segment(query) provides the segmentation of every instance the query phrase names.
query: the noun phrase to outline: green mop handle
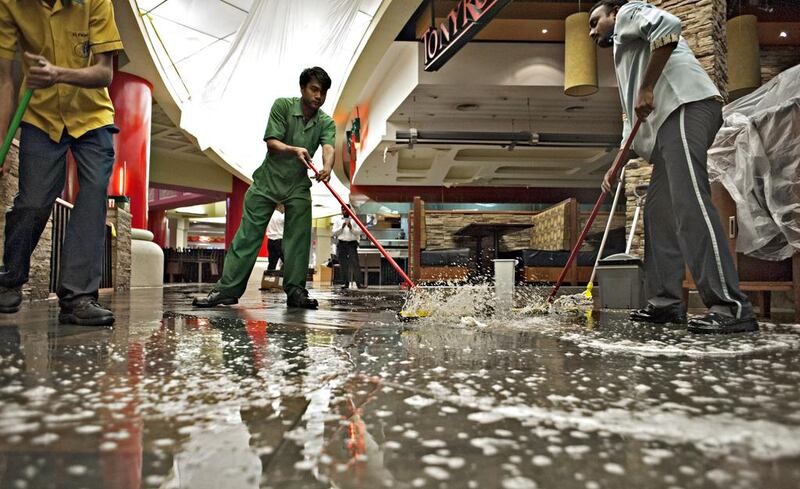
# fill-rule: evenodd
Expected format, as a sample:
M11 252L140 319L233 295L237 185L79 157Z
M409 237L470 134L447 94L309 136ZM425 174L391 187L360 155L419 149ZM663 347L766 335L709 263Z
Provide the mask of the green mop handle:
M9 127L2 146L0 149L0 169L4 164L9 151L15 135L31 99L33 92L29 87L24 93L21 101L19 104Z

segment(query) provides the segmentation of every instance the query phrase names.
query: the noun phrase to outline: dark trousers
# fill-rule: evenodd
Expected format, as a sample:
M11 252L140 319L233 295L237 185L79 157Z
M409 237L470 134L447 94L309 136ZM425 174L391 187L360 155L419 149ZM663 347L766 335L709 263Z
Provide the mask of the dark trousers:
M279 260L283 259L282 244L283 240L281 239L276 240L268 239L267 247L268 249L268 263L267 270L276 270Z
M339 261L343 285L347 286L350 282L355 281L358 286L362 286L363 282L362 277L358 254L358 242L354 241L339 241L337 245L337 257Z
M74 138L65 132L59 142L52 141L44 131L30 124L23 124L20 142L19 165L19 192L6 216L4 254L3 259L4 269L0 274L0 286L17 288L28 281L31 256L49 219L55 201L62 191L65 183L67 150L71 150L77 162L79 193L68 222L61 260L61 280L57 292L62 304L68 303L81 296L96 296L101 280L103 248L106 224L107 188L114 161L113 134L118 131L113 125L90 131L79 138Z
M653 169L645 205L645 265L649 302L656 307L682 307L682 282L684 278L684 261L688 266L704 304L713 312L740 317L752 316L752 307L747 298L740 290L738 276L718 214L712 203L707 166L707 152L721 124L721 104L713 99L684 104L674 111L661 126L651 158Z

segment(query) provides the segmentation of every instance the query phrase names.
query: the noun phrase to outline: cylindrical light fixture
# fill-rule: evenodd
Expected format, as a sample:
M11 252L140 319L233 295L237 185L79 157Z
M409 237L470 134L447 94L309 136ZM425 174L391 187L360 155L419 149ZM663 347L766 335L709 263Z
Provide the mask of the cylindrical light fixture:
M752 91L761 85L761 76L760 57L757 24L757 19L755 15L742 15L731 19L727 23L727 45L728 91L732 99L738 98Z
M567 17L565 23L565 56L564 91L566 95L579 97L593 94L598 91L597 70L596 45L589 35L589 12L578 12Z

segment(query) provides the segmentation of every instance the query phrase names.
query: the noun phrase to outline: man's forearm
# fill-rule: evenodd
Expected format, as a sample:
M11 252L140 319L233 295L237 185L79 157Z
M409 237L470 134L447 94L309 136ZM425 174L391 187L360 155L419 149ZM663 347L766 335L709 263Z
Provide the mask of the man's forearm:
M330 170L333 168L335 151L334 147L330 145L323 145L323 164L324 168Z
M95 65L85 68L76 69L61 67L57 68L58 75L57 82L85 88L103 88L107 87L111 84L113 77L113 70L109 70L105 67L101 65Z
M288 145L277 139L271 138L273 139L268 139L267 143L268 151L270 154L287 156L296 154L296 147Z
M667 44L652 51L648 65L642 83L641 89L654 89L655 85L662 73L664 68L677 45L675 42L671 44Z

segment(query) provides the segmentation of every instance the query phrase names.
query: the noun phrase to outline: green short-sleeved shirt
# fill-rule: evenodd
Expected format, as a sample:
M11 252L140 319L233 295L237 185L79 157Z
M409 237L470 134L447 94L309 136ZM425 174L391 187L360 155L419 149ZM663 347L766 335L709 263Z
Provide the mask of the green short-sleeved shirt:
M276 139L290 146L304 147L312 157L321 145L335 145L335 123L331 117L320 111L305 124L301 106L301 99L297 97L277 99L272 106L264 140ZM272 155L268 153L263 163L253 174L254 184L271 193L275 193L277 197L288 195L295 188L310 188L311 184L306 167L294 156Z

